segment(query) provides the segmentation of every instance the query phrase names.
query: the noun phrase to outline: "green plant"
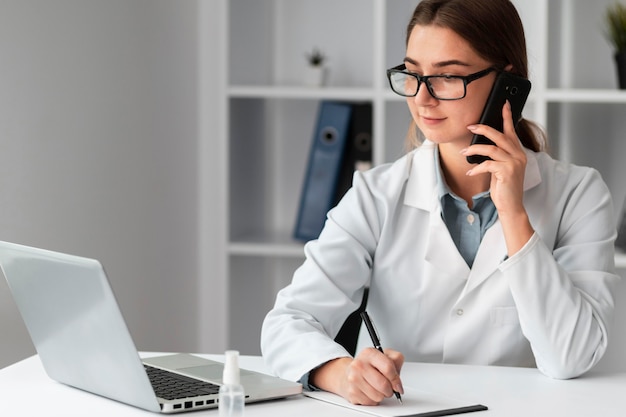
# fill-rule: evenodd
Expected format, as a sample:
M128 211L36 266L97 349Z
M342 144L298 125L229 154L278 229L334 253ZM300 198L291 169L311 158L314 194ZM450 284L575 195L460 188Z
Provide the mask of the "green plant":
M311 53L307 53L307 58L309 65L314 66L322 66L326 58L324 54L317 48L314 48Z
M605 19L607 25L606 32L606 36L613 45L617 53L620 52L626 51L626 5L620 3L616 3L613 5L608 7L606 12Z

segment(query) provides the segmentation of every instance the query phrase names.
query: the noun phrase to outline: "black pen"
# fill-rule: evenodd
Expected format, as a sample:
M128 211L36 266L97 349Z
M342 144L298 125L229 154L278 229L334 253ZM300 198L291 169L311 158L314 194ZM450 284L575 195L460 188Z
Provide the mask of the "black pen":
M373 324L367 312L363 310L360 314L364 322L373 343L375 348L379 351L384 354L384 352L377 334ZM393 392L397 399L400 404L402 404L402 399L400 393L394 390Z

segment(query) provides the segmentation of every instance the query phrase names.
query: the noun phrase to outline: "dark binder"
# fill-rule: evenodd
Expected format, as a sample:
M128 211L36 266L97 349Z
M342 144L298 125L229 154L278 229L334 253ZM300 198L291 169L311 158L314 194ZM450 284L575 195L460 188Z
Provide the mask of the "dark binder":
M371 103L358 103L352 105L352 110L350 126L342 163L334 199L333 206L337 204L352 185L353 173L358 170L363 171L372 167L372 107Z
M296 239L307 241L317 238L323 227L327 213L333 205L336 193L337 183L344 154L345 146L349 128L350 118L352 108L350 104L327 101L321 101L318 113L318 119L312 142L301 195L296 227L294 233Z

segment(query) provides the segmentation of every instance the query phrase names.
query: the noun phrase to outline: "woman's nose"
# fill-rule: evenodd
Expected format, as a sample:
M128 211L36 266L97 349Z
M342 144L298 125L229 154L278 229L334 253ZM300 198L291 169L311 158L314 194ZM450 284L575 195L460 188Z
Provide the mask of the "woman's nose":
M425 82L422 82L419 88L417 94L413 98L415 104L420 105L431 105L436 102L438 102L438 100L432 96Z

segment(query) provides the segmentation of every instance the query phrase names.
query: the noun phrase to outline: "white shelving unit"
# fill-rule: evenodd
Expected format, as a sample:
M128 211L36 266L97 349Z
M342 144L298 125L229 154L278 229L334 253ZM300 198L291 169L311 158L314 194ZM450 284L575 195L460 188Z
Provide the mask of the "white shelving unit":
M225 312L229 330L227 344L247 354L258 353L260 327L264 316L273 303L276 292L290 281L293 272L303 260L302 243L291 240L318 104L323 99L372 102L374 165L395 160L404 153L404 139L410 118L406 103L388 90L385 69L401 63L404 56L404 30L417 0L222 0L229 11L225 39L228 57L224 63L228 81L223 97L226 108L225 137L220 138L227 147L226 176L223 187L227 192L228 233L222 249L227 267L222 278L230 293ZM537 122L548 131L552 153L558 158L599 169L612 190L619 212L626 192L624 183L626 147L626 92L618 91L611 48L602 33L602 13L611 0L515 0L526 29L533 89L523 116ZM330 77L328 85L322 88L304 87L300 76L305 66L305 53L314 47L320 47L329 57ZM618 264L626 269L626 256L618 256Z

